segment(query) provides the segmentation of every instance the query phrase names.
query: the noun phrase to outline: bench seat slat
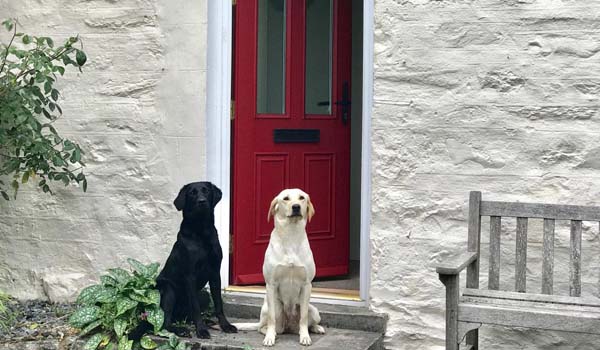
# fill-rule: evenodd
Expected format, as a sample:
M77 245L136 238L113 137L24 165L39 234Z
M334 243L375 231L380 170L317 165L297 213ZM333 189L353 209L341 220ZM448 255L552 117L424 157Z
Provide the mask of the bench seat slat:
M593 299L571 297L484 290L465 289L458 307L458 322L468 322L542 329L594 334L600 334L600 301Z
M481 201L480 206L480 216L487 216L516 217L541 218L567 220L600 221L600 207L588 206L565 205L532 203L510 202L488 201Z
M461 303L458 308L458 318L459 322L469 322L476 323L493 324L511 327L520 327L594 334L600 334L600 312L590 313L589 311L583 312L575 309L571 310L566 310L550 309L542 307L508 307L496 304Z

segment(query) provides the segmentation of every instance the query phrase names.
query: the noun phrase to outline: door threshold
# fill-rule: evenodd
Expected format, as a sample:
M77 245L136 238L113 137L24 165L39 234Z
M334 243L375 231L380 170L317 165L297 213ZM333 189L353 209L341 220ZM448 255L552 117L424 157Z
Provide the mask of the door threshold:
M361 302L359 290L336 289L330 288L318 288L314 287L316 288L312 288L311 298L326 299L341 300L346 301ZM265 294L266 290L264 285L259 285L239 286L231 285L225 288L226 292L242 293L261 294Z

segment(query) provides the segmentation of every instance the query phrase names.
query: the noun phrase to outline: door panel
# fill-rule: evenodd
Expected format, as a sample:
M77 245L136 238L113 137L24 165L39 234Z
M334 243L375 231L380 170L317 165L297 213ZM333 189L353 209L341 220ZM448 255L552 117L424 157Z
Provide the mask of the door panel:
M236 9L235 110L233 145L233 199L232 231L233 235L232 274L233 284L250 284L262 282L262 263L273 223L266 220L271 199L285 188L299 187L308 192L317 211L313 219L306 227L317 268L317 276L346 275L348 268L349 244L349 220L350 122L344 122L342 105L335 103L343 98L344 86L349 87L350 69L350 0L238 0ZM297 129L301 129L300 136L311 136L290 141L289 137L298 137ZM275 141L275 129L286 129L278 131L278 142Z

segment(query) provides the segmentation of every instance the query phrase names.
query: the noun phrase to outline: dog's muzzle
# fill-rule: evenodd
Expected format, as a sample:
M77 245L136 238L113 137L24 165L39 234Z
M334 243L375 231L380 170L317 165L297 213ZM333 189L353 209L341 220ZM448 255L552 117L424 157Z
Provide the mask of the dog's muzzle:
M292 206L292 212L290 216L293 217L302 216L301 211L301 206L297 204L296 204Z

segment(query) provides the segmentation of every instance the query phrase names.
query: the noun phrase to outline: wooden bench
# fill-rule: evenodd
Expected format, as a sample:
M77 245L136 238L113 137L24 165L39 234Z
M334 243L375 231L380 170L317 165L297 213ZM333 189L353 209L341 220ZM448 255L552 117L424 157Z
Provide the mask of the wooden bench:
M600 221L600 207L509 202L481 201L481 192L471 192L469 202L468 233L468 245L466 250L453 259L438 266L436 270L446 289L446 350L458 350L461 342L466 337L466 349L474 350L478 348L478 330L483 324L596 334L600 334L600 298L581 298L581 255L582 221ZM555 220L570 220L570 235L569 296L553 295L554 245ZM528 218L543 218L543 243L542 284L541 291L527 292L526 287L527 226ZM500 266L501 217L516 217L516 240L515 291L499 291ZM482 216L490 216L489 272L487 289L479 289L479 280L481 221ZM459 274L465 267L467 270L466 289L460 291Z

